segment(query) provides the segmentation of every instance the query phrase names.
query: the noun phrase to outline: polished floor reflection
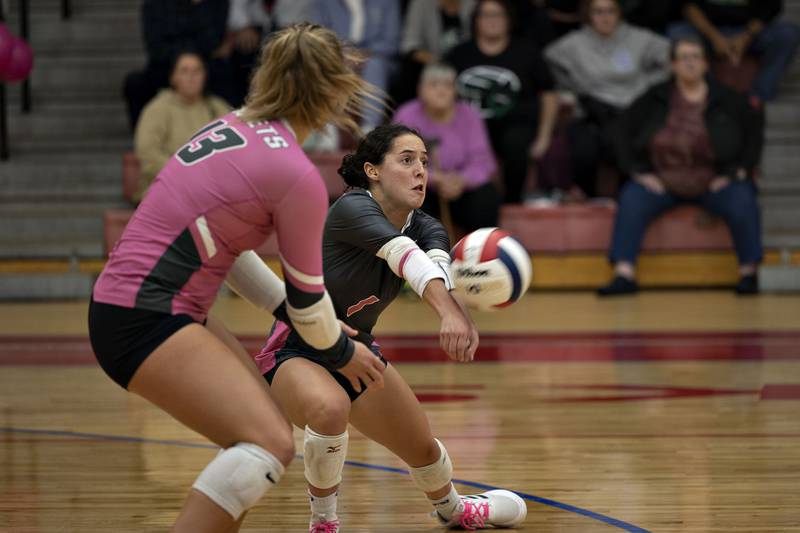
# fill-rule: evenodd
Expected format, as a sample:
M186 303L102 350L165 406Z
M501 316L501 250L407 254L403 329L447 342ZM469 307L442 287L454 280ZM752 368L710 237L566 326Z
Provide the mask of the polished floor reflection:
M449 447L462 492L478 492L488 486L517 490L527 499L529 515L520 531L553 532L800 532L800 297L738 299L720 292L648 294L607 303L586 294L533 294L508 312L476 317L483 333L479 362L465 366L446 362L436 346L435 321L423 305L411 299L400 301L380 324L383 349L424 403L437 436ZM215 452L207 442L143 401L118 389L93 363L80 318L86 303L0 305L0 458L0 531L26 532L163 531L168 527L193 479ZM340 502L344 531L436 531L438 526L427 518L428 505L402 472L403 464L385 450L353 431ZM242 531L304 531L308 524L301 463L295 462L280 485L251 512ZM225 300L215 310L255 350L268 320L240 300Z

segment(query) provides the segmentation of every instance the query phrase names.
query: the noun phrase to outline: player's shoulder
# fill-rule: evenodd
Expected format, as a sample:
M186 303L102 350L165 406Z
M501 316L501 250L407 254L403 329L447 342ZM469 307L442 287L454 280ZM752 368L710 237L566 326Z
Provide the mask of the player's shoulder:
M364 211L364 209L373 210L378 205L369 192L363 189L357 188L347 191L334 202L330 210L343 213Z
M422 236L431 231L440 230L444 231L444 228L441 222L436 218L420 209L415 209L412 215L412 219L407 229L409 233L412 233L416 236Z
M414 209L412 217L412 223L417 224L430 224L434 223L436 224L440 224L439 220L427 213L421 209Z

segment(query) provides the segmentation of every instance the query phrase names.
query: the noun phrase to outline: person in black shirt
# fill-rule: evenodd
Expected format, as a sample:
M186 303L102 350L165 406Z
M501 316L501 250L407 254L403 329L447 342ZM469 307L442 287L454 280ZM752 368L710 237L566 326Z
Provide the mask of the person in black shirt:
M227 98L228 76L228 66L215 57L223 42L228 14L229 4L227 0L144 0L141 10L142 32L147 54L147 64L144 70L129 73L124 82L123 91L126 102L130 127L134 130L140 114L145 105L155 96L159 89L168 86L171 70L177 56L181 53L189 51L196 53L207 62L208 74L208 88L211 93Z
M554 80L539 50L523 39L513 39L511 29L511 6L504 0L481 0L474 11L473 39L454 48L446 59L459 72L457 84L460 97L478 108L486 121L494 151L503 164L506 203L521 203L529 158L541 159L549 149L558 109L558 100L554 88Z
M800 43L800 26L787 21L776 20L782 10L782 0L687 0L682 11L687 21L670 25L668 35L673 41L688 35L702 36L718 56L737 65L745 53L750 52L760 56L760 67L750 91L751 103L758 109L763 102L774 100L777 95L779 83L786 69L791 63Z
M330 207L323 238L323 273L333 305L345 331L370 346L386 366L383 389L361 394L364 384L341 375L324 356L306 344L288 325L277 320L257 361L276 398L295 425L305 429L304 448L305 475L308 482L312 514L310 532L338 531L336 500L348 443L347 423L352 423L360 432L394 452L409 465L412 479L427 495L442 522L472 528L493 525L515 525L525 518L525 503L509 491L491 491L479 496L459 496L452 484L452 465L443 445L433 437L429 423L416 397L398 372L384 360L371 332L381 312L394 300L405 281L436 311L440 318L440 346L454 361L471 362L480 338L469 316L449 293L449 240L441 223L419 209L424 200L427 181L427 148L417 132L398 124L377 127L361 141L355 153L345 157L339 172L351 188Z

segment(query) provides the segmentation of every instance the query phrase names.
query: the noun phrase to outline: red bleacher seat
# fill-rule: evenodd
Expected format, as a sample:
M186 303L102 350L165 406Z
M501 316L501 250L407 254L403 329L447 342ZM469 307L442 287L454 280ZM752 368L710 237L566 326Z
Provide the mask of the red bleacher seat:
M611 206L585 204L542 208L535 208L517 205L507 205L502 208L500 225L514 236L532 253L549 253L564 254L571 253L606 252L609 248L615 208ZM690 251L731 250L732 242L728 228L721 220L711 217L702 209L691 206L681 206L666 213L649 226L643 245L644 251ZM133 212L132 210L107 210L104 215L105 250L107 254L119 238ZM278 255L277 239L274 233L257 251L262 257L274 257Z
M104 251L107 256L123 233L124 229L134 212L133 210L125 209L116 209L104 211ZM278 253L277 239L274 233L256 250L262 257L277 257Z
M125 199L131 203L135 203L134 199L139 189L142 177L141 176L140 163L134 152L129 151L122 154L122 194Z
M104 253L107 256L121 236L129 220L133 214L133 210L123 209L115 209L104 211Z
M609 249L616 207L609 205L597 205L584 204L540 208L517 205L503 206L499 225L517 238L531 253L560 253L605 252ZM643 246L644 251L678 251L729 250L732 246L729 230L722 221L712 217L703 210L692 206L682 206L665 213L648 227Z

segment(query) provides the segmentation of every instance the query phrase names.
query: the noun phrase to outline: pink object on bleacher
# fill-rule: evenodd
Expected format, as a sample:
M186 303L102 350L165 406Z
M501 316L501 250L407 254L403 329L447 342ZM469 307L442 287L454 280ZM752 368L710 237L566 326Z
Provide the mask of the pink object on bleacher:
M12 36L9 56L0 70L0 79L5 82L16 82L24 80L29 76L33 66L33 52L27 42L20 38Z
M2 79L2 75L11 57L12 50L14 45L14 37L8 29L6 25L0 22L0 79Z

